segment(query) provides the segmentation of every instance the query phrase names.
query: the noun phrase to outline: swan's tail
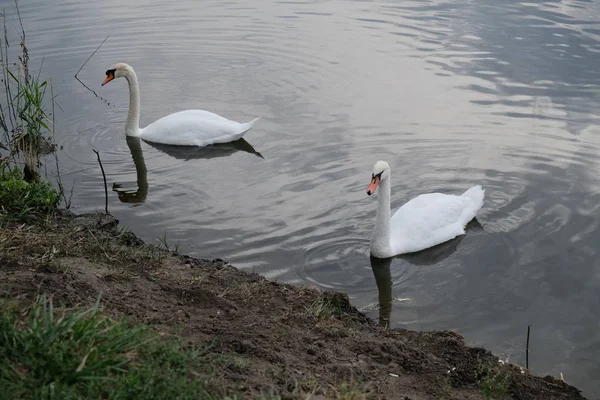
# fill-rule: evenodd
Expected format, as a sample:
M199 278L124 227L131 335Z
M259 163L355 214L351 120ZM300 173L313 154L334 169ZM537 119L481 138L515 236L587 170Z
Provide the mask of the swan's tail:
M262 118L260 117L258 117L246 123L241 124L242 126L242 132L245 132L251 129L256 122Z
M461 195L462 197L466 197L472 199L474 203L483 203L484 196L485 192L486 191L482 189L481 185L476 185L470 188Z
M483 205L485 190L479 185L475 185L464 192L461 196L469 199L471 204L467 208L464 213L464 222L465 224L472 220Z

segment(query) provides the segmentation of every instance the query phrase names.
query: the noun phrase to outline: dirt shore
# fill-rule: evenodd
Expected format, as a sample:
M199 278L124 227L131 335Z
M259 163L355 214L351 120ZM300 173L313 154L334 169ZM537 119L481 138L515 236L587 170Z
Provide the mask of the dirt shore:
M222 260L197 259L145 244L133 234L118 229L118 223L113 217L97 214L76 216L68 213L62 213L39 224L12 224L0 229L0 305L27 306L40 292L52 295L55 303L66 306L89 305L101 295L106 312L151 325L166 336L178 336L193 344L214 343L208 351L216 355L226 355L229 361L215 371L214 382L225 391L238 391L252 400L269 391L284 398L401 399L574 399L585 399L576 388L550 376L537 377L517 366L503 364L486 349L467 347L461 335L449 331L419 332L397 329L385 329L355 309L345 294L322 292L314 288L293 286L269 281L258 275L241 271Z

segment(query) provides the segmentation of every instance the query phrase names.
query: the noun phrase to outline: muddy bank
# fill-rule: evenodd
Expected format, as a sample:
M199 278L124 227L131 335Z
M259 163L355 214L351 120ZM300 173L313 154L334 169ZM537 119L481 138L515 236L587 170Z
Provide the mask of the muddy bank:
M214 372L214 384L233 393L238 391L251 400L268 391L289 398L399 399L584 399L577 389L552 377L536 377L514 365L502 365L494 355L484 349L467 347L461 335L448 331L424 332L384 329L354 308L345 294L322 292L314 288L292 286L269 281L259 275L242 272L222 260L205 260L193 258L145 244L133 234L119 230L115 218L98 214L77 216L63 213L34 225L14 224L0 228L0 305L27 306L40 292L52 295L56 304L71 306L92 304L100 293L107 313L127 316L138 322L149 324L166 336L178 336L193 344L213 343L208 352L227 356L228 362Z

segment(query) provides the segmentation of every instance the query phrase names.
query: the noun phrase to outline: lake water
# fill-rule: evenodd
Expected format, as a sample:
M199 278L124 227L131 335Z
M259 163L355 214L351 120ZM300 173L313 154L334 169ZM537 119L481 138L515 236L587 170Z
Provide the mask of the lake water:
M203 258L223 257L238 267L260 273L272 279L348 292L354 304L378 319L378 286L391 304L391 326L415 329L456 329L470 344L481 345L524 366L526 327L531 324L530 366L534 373L563 377L597 399L600 387L600 261L597 254L600 240L600 4L590 1L500 2L496 0L340 1L181 1L168 3L156 0L107 1L22 0L20 6L34 68L44 58L42 77L52 76L59 109L56 114L60 162L66 187L74 182L73 211L90 212L104 208L102 176L92 149L100 151L109 184L110 211L146 241L155 242L166 233L169 243L180 242L184 252ZM368 247L377 201L365 194L373 164L380 158L392 164L392 208L420 193L435 191L458 194L476 182L486 189L485 205L465 236L428 252L396 258L372 270ZM135 68L141 84L142 127L171 112L189 108L206 109L241 122L262 116L241 146L193 151L166 149L125 139L124 131L129 95L124 79L100 88L106 69L115 62L127 62ZM105 36L110 36L78 76L110 104L96 97L72 77ZM5 4L10 34L15 39L18 27L13 7Z

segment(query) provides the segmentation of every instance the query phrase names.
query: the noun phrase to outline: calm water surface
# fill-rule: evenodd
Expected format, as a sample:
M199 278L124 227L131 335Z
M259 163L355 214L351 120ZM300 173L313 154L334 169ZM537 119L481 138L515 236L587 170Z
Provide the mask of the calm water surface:
M75 182L74 211L88 212L104 208L102 178L91 148L100 150L110 187L110 208L120 220L149 242L166 233L169 241L182 243L184 251L202 257L220 257L273 279L348 292L354 303L378 318L379 286L383 298L391 298L391 326L415 329L457 329L472 344L482 345L523 365L526 327L532 325L530 364L535 374L563 375L591 398L600 398L600 262L598 258L600 202L600 5L594 1L499 2L495 0L405 1L181 1L170 3L156 0L106 1L27 0L20 3L34 66L45 56L43 75L52 76L61 111L57 111L59 154L66 186ZM466 236L421 254L399 257L372 269L367 246L374 220L377 201L365 194L373 162L385 158L392 166L394 209L418 193L433 191L460 193L476 182L485 186L487 198L477 222L471 225ZM100 88L106 69L115 62L130 62L141 81L142 127L169 112L200 107L239 121L263 117L239 147L190 151L160 147L124 139L129 94L124 79ZM110 103L103 102L71 77L106 35L109 39L81 72L80 78ZM7 7L9 23L15 14Z

